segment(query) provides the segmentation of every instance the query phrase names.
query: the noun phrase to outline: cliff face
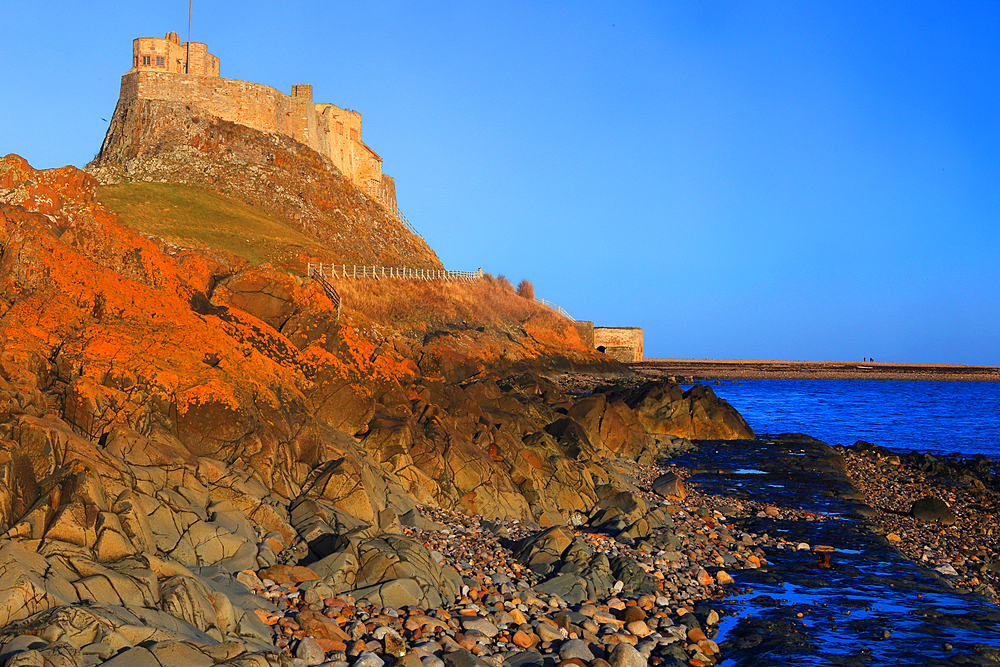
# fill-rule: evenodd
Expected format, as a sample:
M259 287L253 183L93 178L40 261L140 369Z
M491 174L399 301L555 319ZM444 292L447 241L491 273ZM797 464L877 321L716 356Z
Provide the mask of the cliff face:
M418 542L401 536L400 520L420 503L488 517L511 517L547 524L608 519L610 506L625 506L635 531L645 528L647 505L633 485L612 463L618 456L649 463L676 445L676 425L661 423L680 414L683 430L708 438L752 434L731 408L709 393L642 390L636 409L614 391L573 398L545 379L528 374L498 378L521 364L541 369L554 363L600 369L593 356L566 338L533 335L530 327L508 333L501 348L485 330L441 329L421 340L362 331L336 320L331 303L317 286L220 252L182 250L139 235L95 199L96 180L73 167L37 172L15 155L0 163L0 644L22 634L63 639L77 650L90 643L108 644L112 650L179 640L203 649L226 639L240 651L274 652L273 634L254 612L264 601L241 592L233 574L288 563L315 563L330 595L349 593L359 600L381 600L388 587L407 592L404 604L424 609L454 602L463 581Z
M315 151L283 135L267 133L215 117L192 105L176 102L138 99L118 104L100 153L86 168L103 184L140 181L199 185L259 207L300 232L321 242L329 250L326 256L338 263L426 268L443 268L435 253L400 221L343 176L332 162ZM300 270L304 270L305 262L316 257L302 256Z
M524 438L560 418L552 408L533 407L526 418L520 384L497 385L494 373L562 364L598 368L593 352L573 347L572 340L550 335L548 342L529 327L504 337L502 350L488 332L460 328L439 329L421 341L390 334L381 338L336 321L329 301L314 284L299 285L283 274L216 253L177 250L136 234L94 199L94 179L72 168L37 172L13 155L0 163L5 243L0 268L5 300L1 328L8 433L25 439L33 419L56 419L62 429L90 443L156 442L194 457L207 457L250 470L268 489L289 500L303 493L318 469L351 450L381 464L371 474L428 502L489 515L528 516L562 509L550 481L535 489L533 480L548 480L558 472L549 458L563 454L554 438L538 435L537 445L547 452L531 465L524 460ZM636 416L620 401L609 408L627 415L628 435L618 435L614 449L637 455L651 444ZM37 469L36 482L65 461L55 459ZM597 442L594 454L573 465L589 466L604 446ZM576 498L583 489L575 481L564 493ZM377 504L363 514L370 521L385 507Z

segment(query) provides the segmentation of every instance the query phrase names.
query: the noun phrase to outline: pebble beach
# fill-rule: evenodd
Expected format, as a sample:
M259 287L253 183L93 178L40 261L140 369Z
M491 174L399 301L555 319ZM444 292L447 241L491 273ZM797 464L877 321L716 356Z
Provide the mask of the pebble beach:
M336 667L376 667L397 658L410 667L443 667L446 657L463 650L492 666L538 664L586 667L675 664L711 665L722 657L715 638L720 620L720 602L728 596L745 592L736 584L740 570L766 568L768 551L823 551L825 547L735 529L731 519L743 516L777 517L799 521L836 521L832 517L755 500L735 501L698 492L697 488L684 484L685 497L666 499L650 491L653 481L665 473L688 474L677 466L652 467L620 462L648 502L669 511L679 543L675 549L650 549L648 543L626 544L584 526L573 531L597 553L633 558L655 583L657 592L638 595L622 594L623 582L616 582L617 596L572 605L558 596L533 590L541 578L515 558L511 546L538 532L540 527L516 521L494 521L424 506L420 513L434 528L406 527L406 534L424 544L440 562L456 569L463 579L462 596L453 606L438 609L394 608L358 605L349 597L323 597L322 586L308 568L276 567L243 576L254 592L276 604L278 611L259 613L273 631L276 644L302 664Z

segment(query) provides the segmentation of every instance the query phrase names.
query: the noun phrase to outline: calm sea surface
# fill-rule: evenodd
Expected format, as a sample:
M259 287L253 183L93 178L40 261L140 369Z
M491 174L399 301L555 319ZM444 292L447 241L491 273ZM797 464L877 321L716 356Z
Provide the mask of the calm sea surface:
M812 436L830 444L849 445L860 439L893 449L943 453L984 454L1000 460L1000 382L858 381L820 380L723 380L712 388L739 411L758 434L798 432Z

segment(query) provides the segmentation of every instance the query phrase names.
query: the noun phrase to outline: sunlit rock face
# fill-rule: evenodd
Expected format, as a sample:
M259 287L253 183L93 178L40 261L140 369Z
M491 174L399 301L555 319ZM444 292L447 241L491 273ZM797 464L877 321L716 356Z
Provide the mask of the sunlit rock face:
M549 330L532 323L501 337L485 327L439 327L421 339L341 322L319 286L218 251L182 249L139 235L95 199L95 178L71 167L37 172L15 155L0 162L0 498L0 643L19 635L63 637L77 648L102 643L115 651L147 643L170 659L211 660L217 642L236 642L232 650L275 659L272 635L256 611L268 605L233 582L260 570L313 564L327 592L387 603L441 606L453 602L462 581L418 543L401 537L400 516L412 517L418 504L553 525L584 521L616 521L636 535L647 533L653 513L613 461L621 458L651 463L683 442L660 433L699 436L720 402L707 392L689 392L677 398L671 388L571 396L540 374L566 367L609 369L581 344L572 326ZM669 414L654 406L679 402L684 407Z

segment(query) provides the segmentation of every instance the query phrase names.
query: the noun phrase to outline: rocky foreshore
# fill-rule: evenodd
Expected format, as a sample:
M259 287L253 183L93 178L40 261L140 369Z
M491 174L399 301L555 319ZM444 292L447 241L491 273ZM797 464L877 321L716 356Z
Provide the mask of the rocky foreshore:
M995 603L1000 602L1000 529L995 522L1000 509L1000 477L993 461L986 456L935 455L927 453L898 453L870 443L860 441L844 451L849 474L864 495L875 529L909 558L944 575L952 584L981 593Z
M619 462L640 491L637 497L618 497L580 517L581 525L542 528L519 520L495 521L425 506L405 517L404 535L385 536L386 547L375 552L362 567L384 568L386 555L408 553L409 563L420 561L441 567L420 573L456 595L450 605L430 606L420 587L385 586L362 601L340 592L343 572L331 572L328 561L309 566L279 564L264 569L240 571L226 583L232 601L257 617L267 629L257 640L271 642L281 653L247 653L248 646L168 641L121 650L107 639L73 647L80 635L79 619L46 616L12 624L4 632L0 657L10 655L10 665L59 664L149 665L159 664L219 664L220 654L231 664L277 664L379 667L384 664L430 667L446 665L575 665L579 667L713 664L720 656L714 637L720 618L713 601L738 590L729 572L766 566L765 549L796 549L797 544L730 528L730 516L777 513L779 509L754 501L727 504L714 497L687 492L676 470ZM113 628L114 617L104 616L98 621Z

